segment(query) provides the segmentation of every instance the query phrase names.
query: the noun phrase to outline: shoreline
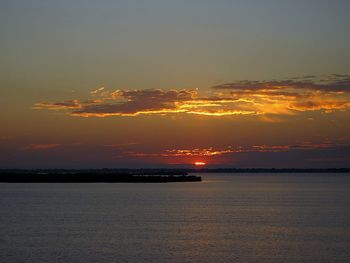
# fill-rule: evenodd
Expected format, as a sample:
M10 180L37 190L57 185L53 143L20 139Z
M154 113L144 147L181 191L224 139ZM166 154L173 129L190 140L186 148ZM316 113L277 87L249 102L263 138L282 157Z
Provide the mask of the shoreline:
M81 173L72 174L68 173L64 174L60 173L45 173L47 174L33 173L22 174L14 173L9 173L5 174L0 174L0 183L161 183L184 182L199 182L203 180L200 176L188 175L145 175L123 174L103 174Z

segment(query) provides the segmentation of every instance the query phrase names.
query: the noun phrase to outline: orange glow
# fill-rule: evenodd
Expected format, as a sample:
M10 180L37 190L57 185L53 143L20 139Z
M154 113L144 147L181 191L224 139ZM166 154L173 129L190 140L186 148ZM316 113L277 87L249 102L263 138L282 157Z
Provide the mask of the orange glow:
M204 166L207 164L204 162L198 161L194 163L196 166Z

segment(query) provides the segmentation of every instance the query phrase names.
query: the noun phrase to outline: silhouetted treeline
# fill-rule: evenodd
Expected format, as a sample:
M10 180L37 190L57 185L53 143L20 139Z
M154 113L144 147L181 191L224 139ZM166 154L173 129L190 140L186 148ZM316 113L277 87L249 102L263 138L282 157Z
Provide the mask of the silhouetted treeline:
M130 169L126 168L120 169L109 169L104 169L0 169L0 174L6 174L4 173L15 174L72 174L70 175L77 174L95 174L102 175L106 174L106 175L110 174L119 175L174 175L186 175L189 173L184 169Z
M192 182L201 181L201 176L185 175L181 175L177 176L173 175L139 175L116 173L82 173L84 172L76 173L31 173L22 173L16 172L14 173L0 173L0 182L13 183L95 183L99 182L110 183L119 183L123 182L134 183L157 183L180 182Z
M202 181L200 176L187 175L189 173L274 173L350 173L350 169L348 168L307 169L291 168L280 169L274 168L198 168L194 169L36 169L32 170L20 169L0 169L0 182L175 182Z

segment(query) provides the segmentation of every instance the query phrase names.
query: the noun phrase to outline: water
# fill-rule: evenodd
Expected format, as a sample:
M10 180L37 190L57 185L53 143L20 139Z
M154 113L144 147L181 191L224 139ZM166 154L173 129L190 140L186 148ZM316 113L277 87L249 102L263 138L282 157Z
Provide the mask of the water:
M262 174L237 175L205 174L203 183L143 184L0 184L0 262L260 262L350 262L350 175Z

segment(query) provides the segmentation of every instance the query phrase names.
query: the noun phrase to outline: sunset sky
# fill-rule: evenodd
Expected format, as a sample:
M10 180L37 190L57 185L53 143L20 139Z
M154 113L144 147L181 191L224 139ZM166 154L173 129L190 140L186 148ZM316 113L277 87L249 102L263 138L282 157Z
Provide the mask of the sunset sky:
M252 167L301 168L350 167L350 0L287 1L267 0L175 0L104 0L98 1L84 0L0 0L0 87L1 91L0 136L0 168L48 168L193 167L195 162L204 162L209 167Z

